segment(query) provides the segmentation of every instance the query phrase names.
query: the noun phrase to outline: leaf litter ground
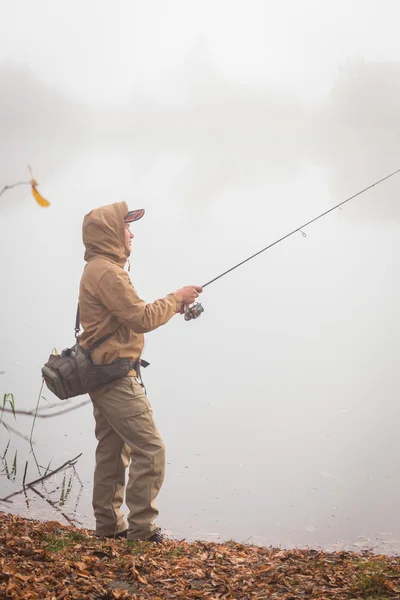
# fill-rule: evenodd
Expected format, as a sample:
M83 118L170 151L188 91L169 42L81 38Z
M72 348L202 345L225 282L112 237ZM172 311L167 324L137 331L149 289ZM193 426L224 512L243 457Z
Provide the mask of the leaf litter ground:
M88 530L65 526L55 521L39 522L0 512L0 599L36 600L49 599L57 600L144 599L149 600L172 599L186 600L193 599L232 600L247 599L290 600L313 599L326 600L357 599L379 600L400 599L400 557L340 551L332 553L308 549L283 550L229 542L223 544L167 540L161 544L98 539Z

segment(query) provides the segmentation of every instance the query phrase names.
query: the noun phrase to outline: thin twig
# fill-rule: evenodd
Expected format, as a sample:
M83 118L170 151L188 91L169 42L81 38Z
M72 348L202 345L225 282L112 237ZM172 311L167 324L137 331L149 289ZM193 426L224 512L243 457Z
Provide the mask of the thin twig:
M3 420L2 424L5 425L8 431L20 437L26 441L29 442L29 438L27 435L23 434L17 430L15 429L7 423L7 425ZM32 445L36 444L34 443L36 442L32 442ZM6 412L8 412L8 409L6 409ZM12 412L11 409L10 412Z
M6 455L7 454L11 439L10 439L7 444L5 451L2 457L3 461L5 459Z
M81 453L74 458L67 461L62 465L56 469L41 477L27 484L26 483L26 487L29 487L36 484L41 482L58 472L69 466L73 466L76 462L82 455L82 453Z
M29 498L26 492L26 488L24 488L24 493L26 505L29 511Z
M77 460L82 456L82 452L76 457L66 462L56 469L45 475L27 484L20 490L11 494L4 498L0 498L0 502L8 502L11 497L18 495L23 492L25 488L30 488L34 485L41 482L67 467L75 465Z
M6 191L9 189L11 189L17 186L24 185L31 185L31 181L23 181L13 184L4 186L2 190L0 192L0 196Z
M77 409L91 402L90 400L86 400L79 404L53 414L49 414L45 415L38 412L36 415L36 418L49 418L61 415ZM32 411L14 410L15 414L27 416L35 416L35 409L31 410ZM4 412L10 413L14 412L10 409L4 408ZM57 405L53 405L45 408L42 410L47 410Z
M61 513L61 514L67 521L68 522L72 524L76 523L80 523L74 519L72 519L65 514L53 501L48 498L47 498L40 492L33 487L30 487L30 489L44 500L49 504L56 510Z
M41 468L42 468L39 464L34 450L31 444L31 453L33 457L35 464L36 465L39 476L42 476L42 473ZM47 472L46 470L46 472L45 475Z
M71 406L71 399L66 400L61 402L59 401L55 403L51 404L48 403L49 401L42 395L41 397L46 400L46 401L48 404L40 407L38 412L40 413L51 410L51 409L59 407L61 403L62 404L68 407ZM75 404L74 400L72 404ZM89 401L85 401L85 403L87 402Z
M77 497L75 505L73 512L74 515L76 515L77 510L80 500L82 494L84 489L83 483L82 482L74 465L73 467L72 467L76 477L77 478L80 485L79 491Z
M28 462L29 461L26 461L24 473L23 480L23 486L25 486L25 481L27 472Z
M42 391L44 384L44 379L42 379L42 384L39 393L36 408L34 413L34 417L31 429L30 438L30 444L32 448L32 442L33 432L36 420Z

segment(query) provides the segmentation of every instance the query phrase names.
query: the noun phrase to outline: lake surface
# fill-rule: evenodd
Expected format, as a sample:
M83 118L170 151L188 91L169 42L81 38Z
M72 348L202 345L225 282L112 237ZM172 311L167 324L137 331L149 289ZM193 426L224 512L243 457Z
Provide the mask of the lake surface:
M196 321L187 323L180 317L147 337L144 357L152 363L144 378L157 423L167 447L167 474L159 498L160 526L176 538L244 541L287 548L298 546L359 549L373 547L377 552L400 552L400 489L399 386L400 326L399 321L400 223L382 208L381 219L363 212L363 196L307 228L307 238L298 233L204 290L202 301L206 312ZM187 154L179 148L145 159L137 147L107 145L81 149L51 178L42 177L41 192L52 202L50 209L39 209L25 189L3 196L1 206L1 394L13 392L17 409L29 410L35 407L41 384L40 369L55 346L60 350L72 343L78 285L83 266L81 219L93 206L126 199L132 208L146 208L146 218L136 225L130 275L141 296L149 302L186 284L203 283L341 200L330 194L329 170L309 165L276 181L241 179L240 185L216 187L213 196L192 193L202 179L201 171L192 168ZM28 442L0 426L1 498L21 488L25 471L26 482L36 479L50 465L51 470L82 453L76 465L35 488L45 497L31 491L14 497L0 509L39 519L75 519L78 525L94 528L91 504L95 443L92 409L90 404L55 418L37 419L34 431L34 458ZM32 418L4 415L4 421L29 438ZM50 413L82 401L59 402L44 388L40 406L57 403ZM368 203L385 204L386 183L368 192ZM373 182L363 180L349 195Z

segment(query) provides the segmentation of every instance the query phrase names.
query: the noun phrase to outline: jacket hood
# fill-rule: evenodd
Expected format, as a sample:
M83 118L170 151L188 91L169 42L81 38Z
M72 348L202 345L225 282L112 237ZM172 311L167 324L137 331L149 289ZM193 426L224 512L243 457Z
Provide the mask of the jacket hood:
M88 262L94 258L101 256L106 257L119 264L124 265L129 257L129 253L125 246L125 229L124 218L128 212L128 206L126 202L119 202L100 207L93 210L86 214L83 221L82 232L83 242L85 246L85 252L84 259Z

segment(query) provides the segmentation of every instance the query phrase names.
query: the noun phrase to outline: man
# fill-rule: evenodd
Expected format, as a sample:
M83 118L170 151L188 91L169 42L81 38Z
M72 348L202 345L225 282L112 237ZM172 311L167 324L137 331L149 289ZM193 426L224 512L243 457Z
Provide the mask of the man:
M129 224L142 218L144 210L129 211L126 202L119 202L92 210L83 219L83 234L86 265L81 279L79 300L81 323L84 330L78 341L86 350L107 335L113 334L92 351L92 361L97 364L107 364L119 358L129 358L132 362L132 369L128 374L91 392L96 427L95 432L98 441L94 476L93 505L96 524L96 535L108 537L126 537L132 540L161 541L162 537L155 522L158 512L155 501L164 479L165 465L165 448L154 422L151 407L141 383L140 359L144 343L144 334L166 324L175 314L183 312L185 306L191 304L203 289L199 286L187 286L148 305L139 298L124 267L130 254L133 236ZM129 513L127 525L121 509L125 491ZM130 462L128 483L125 490L125 472Z

